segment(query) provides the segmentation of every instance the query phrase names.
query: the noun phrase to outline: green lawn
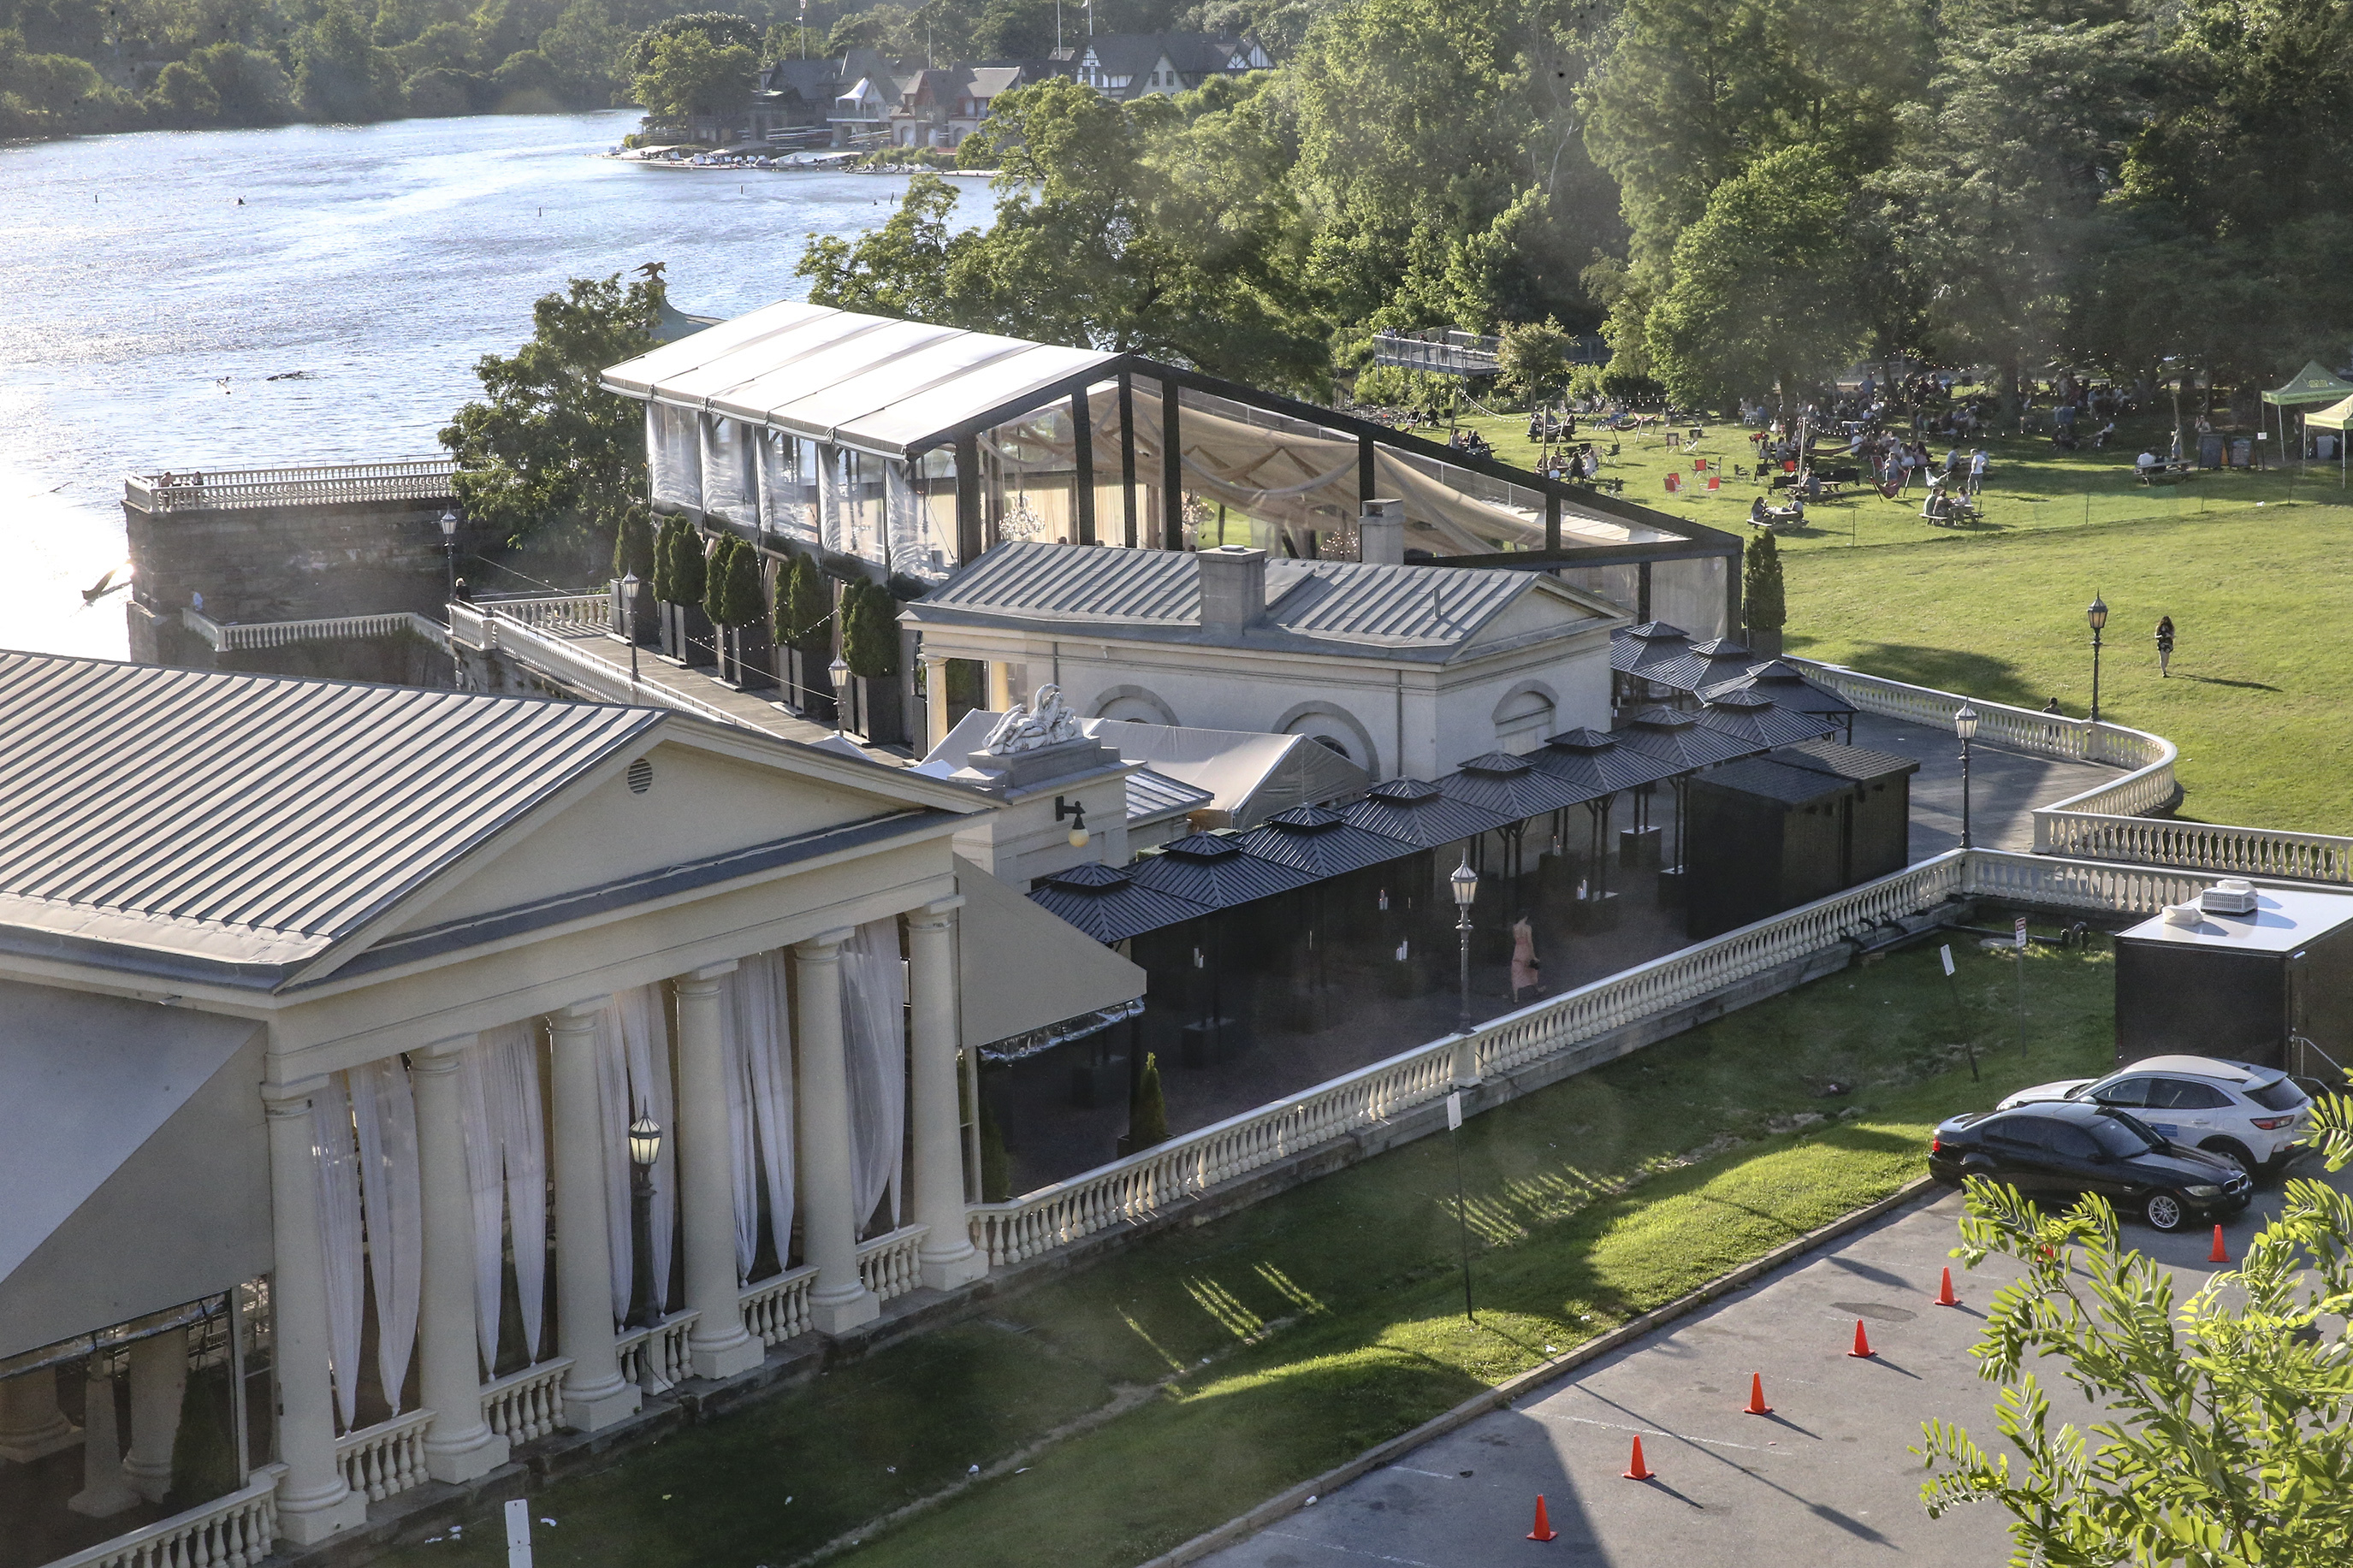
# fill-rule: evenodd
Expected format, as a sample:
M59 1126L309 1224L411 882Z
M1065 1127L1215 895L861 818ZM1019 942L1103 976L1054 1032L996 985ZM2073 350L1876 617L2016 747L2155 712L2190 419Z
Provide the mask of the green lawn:
M1134 1406L866 1542L842 1560L855 1563L1125 1568L1540 1361L1890 1191L1916 1174L1933 1121L2033 1080L2098 1068L2111 1051L2112 964L2105 952L2037 952L2028 960L2029 1052L2016 1044L2012 961L1960 942L1959 1009L1930 947L1854 968L1472 1120L1461 1136L1481 1323L1461 1320L1451 1149L1430 1138L1204 1226L1161 1235L1112 1261L999 1303L988 1319L902 1344L765 1404L670 1437L598 1477L558 1484L535 1499L541 1564L774 1568L998 1460L1129 1390ZM403 1568L501 1561L489 1522L394 1558ZM1984 1061L1976 1084L1957 1053L1964 1019ZM1800 1113L1826 1119L1805 1131L1788 1128Z

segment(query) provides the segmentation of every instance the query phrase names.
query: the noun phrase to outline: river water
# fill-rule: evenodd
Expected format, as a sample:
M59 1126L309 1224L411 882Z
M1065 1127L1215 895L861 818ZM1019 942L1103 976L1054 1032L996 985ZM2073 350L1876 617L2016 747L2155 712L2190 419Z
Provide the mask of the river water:
M0 646L121 658L127 648L121 594L85 607L79 590L124 560L121 479L127 473L441 456L433 434L479 387L470 369L484 352L509 352L529 333L531 301L571 279L665 261L671 301L690 313L728 315L807 292L793 268L811 235L853 236L883 221L904 180L865 174L657 170L598 158L635 125L633 113L484 117L220 132L157 132L0 148ZM963 199L967 216L986 212L984 192Z

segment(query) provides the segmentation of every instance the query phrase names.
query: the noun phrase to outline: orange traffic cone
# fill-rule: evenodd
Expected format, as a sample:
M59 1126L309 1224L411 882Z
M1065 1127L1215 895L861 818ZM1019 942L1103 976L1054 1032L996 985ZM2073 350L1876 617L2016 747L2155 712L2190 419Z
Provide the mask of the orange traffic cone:
M1540 1493L1536 1500L1534 1525L1526 1539L1540 1542L1548 1542L1556 1538L1556 1533L1549 1525L1545 1499Z
M2231 1261L2226 1247L2222 1226L2218 1223L2214 1227L2212 1243L2208 1262L2225 1263Z
M1646 1468L1640 1435L1633 1438L1630 1467L1623 1474L1624 1478L1640 1481L1653 1479L1654 1473Z
M1752 1389L1748 1403L1743 1413L1757 1415L1765 1415L1772 1413L1772 1407L1765 1404L1761 1384L1761 1373L1752 1373Z
M1863 1321L1859 1317L1855 1325L1853 1346L1848 1353L1852 1358L1871 1358L1875 1354L1868 1341Z
M1944 1307L1957 1307L1962 1304L1954 1290L1948 1266L1942 1270L1940 1290L1933 1304Z

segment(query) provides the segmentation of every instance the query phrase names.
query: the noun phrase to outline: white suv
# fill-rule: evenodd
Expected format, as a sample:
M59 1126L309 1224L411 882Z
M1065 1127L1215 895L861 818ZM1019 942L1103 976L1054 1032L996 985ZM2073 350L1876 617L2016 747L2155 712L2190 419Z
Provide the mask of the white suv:
M2018 1091L2000 1102L2003 1110L2033 1101L2085 1100L2132 1110L2136 1117L2169 1142L2214 1152L2236 1162L2256 1181L2276 1173L2294 1158L2308 1126L2310 1100L2284 1072L2227 1060L2183 1055L2147 1058L2104 1079L2061 1080Z

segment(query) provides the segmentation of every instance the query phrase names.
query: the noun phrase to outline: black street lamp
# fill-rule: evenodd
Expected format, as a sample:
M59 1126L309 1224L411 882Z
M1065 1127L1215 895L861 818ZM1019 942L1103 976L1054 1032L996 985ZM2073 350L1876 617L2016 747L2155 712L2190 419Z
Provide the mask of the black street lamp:
M633 692L639 683L638 654L637 636L638 595L641 584L634 572L628 572L620 583L624 595L625 623L625 640L628 644L630 662L630 678Z
M827 668L832 684L836 714L837 739L844 738L843 706L848 679L851 672L844 658L838 653Z
M2085 612L2092 634L2093 665L2092 695L2090 708L2090 721L2095 723L2099 721L2099 686L2101 636L2108 616L2108 608L2095 592L2095 598Z
M1473 1026L1471 1000L1471 942L1472 928L1471 912L1478 889L1478 874L1470 867L1466 845L1461 864L1449 877L1459 914L1457 926L1460 946L1460 1000L1457 1032L1467 1034Z
M1963 794L1960 846L1965 850L1973 847L1970 812L1970 743L1977 731L1979 721L1979 715L1965 702L1954 715L1955 731L1962 745L1961 756Z
M453 510L446 509L438 521L443 538L448 573L448 602L453 602L456 598L455 559L456 551L455 537L459 520Z
M653 1273L650 1212L655 1191L651 1173L659 1157L663 1134L661 1127L648 1115L641 1115L628 1127L628 1141L632 1170L631 1188L633 1272L630 1312L627 1321L629 1327L651 1327L661 1316Z

